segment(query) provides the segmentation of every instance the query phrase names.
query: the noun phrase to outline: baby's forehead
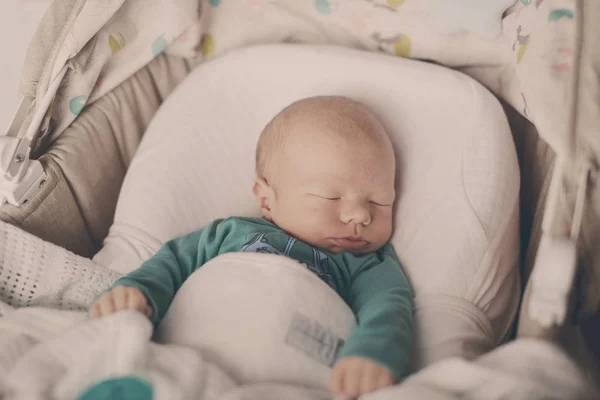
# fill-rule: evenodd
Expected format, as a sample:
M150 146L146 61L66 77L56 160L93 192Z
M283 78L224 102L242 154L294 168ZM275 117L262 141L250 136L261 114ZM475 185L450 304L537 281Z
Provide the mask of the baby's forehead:
M301 100L289 106L281 112L282 122L289 125L290 128L297 126L308 126L312 125L333 128L340 130L344 128L352 128L366 131L375 130L380 127L381 124L374 112L365 105L357 101L347 98L339 96L331 97L318 97Z
M339 157L373 156L372 153L381 153L387 163L390 159L389 155L393 153L391 142L383 125L375 114L365 105L352 99L339 96L323 96L300 100L283 109L264 129L257 147L257 170L259 175L272 175L284 163L298 164L298 157L309 156L334 157L333 150L340 149L345 150Z
M374 163L381 161L379 158L393 152L390 140L384 128L375 115L359 103L342 101L326 101L316 100L290 110L290 115L284 116L284 123L279 126L280 132L280 139L275 142L278 146L269 150L282 152L288 157L300 152L309 159L313 156L345 158L371 158ZM284 162L287 157L282 157L277 161Z
M283 126L280 139L278 142L280 150L293 151L315 147L324 148L333 148L342 147L349 151L357 151L374 148L383 149L391 144L384 129L367 121L359 124L356 118L351 118L347 116L318 115L305 118L298 118Z
M329 177L333 176L337 179L350 179L354 176L361 175L369 175L373 177L382 174L387 174L394 169L395 160L393 151L383 144L362 142L355 140L347 140L334 135L314 135L314 140L307 140L305 136L288 142L279 156L273 160L278 168L282 168L299 175L310 175L316 177Z

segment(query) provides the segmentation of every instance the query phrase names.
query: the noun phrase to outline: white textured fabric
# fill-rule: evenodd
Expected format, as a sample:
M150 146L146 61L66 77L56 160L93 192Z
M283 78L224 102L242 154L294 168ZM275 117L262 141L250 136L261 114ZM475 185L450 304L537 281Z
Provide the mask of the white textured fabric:
M0 221L0 316L6 313L7 306L18 307L28 307L41 306L64 310L86 310L97 294L111 285L121 274L102 267L90 260L76 255L64 249L25 232L17 227Z
M215 258L198 270L182 285L155 335L159 342L190 346L200 350L206 359L220 366L238 383L249 384L264 382L279 383L293 383L316 389L326 389L330 367L342 343L356 324L353 313L340 297L323 281L294 260L282 256L248 253L229 253Z
M25 354L41 341L48 339L70 326L84 319L85 312L96 295L110 286L121 274L104 268L87 259L77 256L66 250L27 233L16 227L0 221L0 390L3 386L3 379L19 358Z
M462 74L434 65L352 50L328 47L273 45L242 50L201 65L170 97L154 119L130 167L121 191L114 222L103 248L94 259L101 265L123 272L134 270L168 239L197 229L215 218L236 215L257 215L257 208L250 189L254 173L254 147L261 129L282 108L296 99L319 94L338 94L351 96L368 104L379 114L392 135L398 158L398 192L393 243L415 290L417 306L448 298L443 325L438 322L439 307L418 307L419 350L415 360L417 367L450 355L474 356L492 348L506 335L516 312L520 293L518 273L518 200L519 174L515 151L506 118L498 101L480 85Z

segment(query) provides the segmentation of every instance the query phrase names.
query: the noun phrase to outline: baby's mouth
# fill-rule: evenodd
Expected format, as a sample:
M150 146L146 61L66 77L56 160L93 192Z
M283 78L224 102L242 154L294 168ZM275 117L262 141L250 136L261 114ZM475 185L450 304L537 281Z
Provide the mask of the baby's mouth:
M347 236L343 237L331 238L331 241L337 246L345 249L352 250L359 250L368 246L371 243L362 237L358 236Z

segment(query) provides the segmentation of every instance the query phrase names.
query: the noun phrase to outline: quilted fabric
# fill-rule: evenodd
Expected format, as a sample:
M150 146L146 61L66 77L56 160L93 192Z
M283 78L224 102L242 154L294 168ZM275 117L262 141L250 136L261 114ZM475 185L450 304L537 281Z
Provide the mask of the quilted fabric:
M449 34L464 31L472 32L487 40L495 40L500 36L502 29L502 17L504 12L518 0L463 0L457 1L437 0L433 0L429 2L433 8L433 16L439 30L443 33Z

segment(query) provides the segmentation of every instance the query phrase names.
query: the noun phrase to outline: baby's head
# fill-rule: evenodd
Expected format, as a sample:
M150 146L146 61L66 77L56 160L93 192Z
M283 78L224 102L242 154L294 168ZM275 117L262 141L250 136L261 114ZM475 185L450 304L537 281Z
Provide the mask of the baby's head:
M392 230L392 210L395 197L395 158L391 142L383 126L371 110L362 104L349 98L338 96L324 96L304 99L291 104L274 117L261 134L257 147L256 162L257 177L253 190L259 202L262 216L298 239L315 246L334 253L349 251L353 253L366 253L376 251L389 241Z

